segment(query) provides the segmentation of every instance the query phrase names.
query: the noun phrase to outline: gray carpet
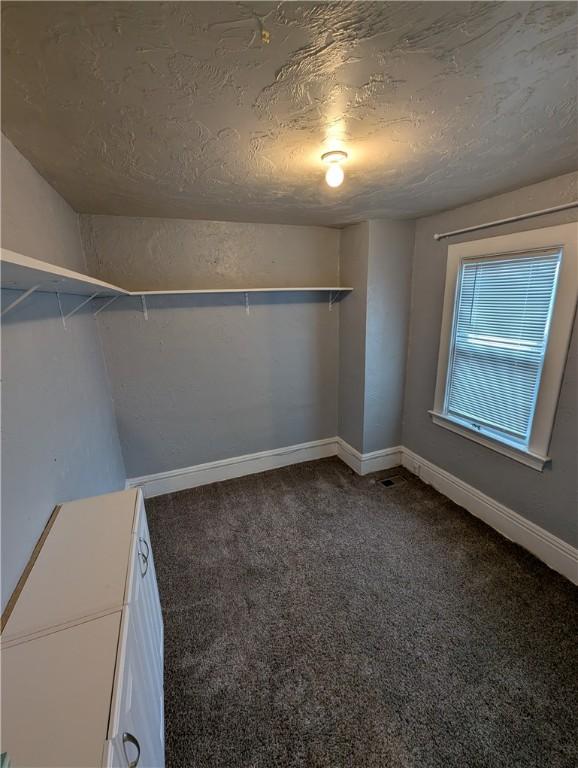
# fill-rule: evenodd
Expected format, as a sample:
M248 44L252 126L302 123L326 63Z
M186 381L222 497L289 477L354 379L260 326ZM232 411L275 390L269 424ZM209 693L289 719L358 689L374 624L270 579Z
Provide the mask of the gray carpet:
M321 768L426 767L465 768L574 768L578 763L578 598L578 590L523 551L403 470L381 474L403 473L403 481L386 490L373 477L359 478L337 459L325 459L146 501L165 622L166 743L168 768L267 768L274 766Z

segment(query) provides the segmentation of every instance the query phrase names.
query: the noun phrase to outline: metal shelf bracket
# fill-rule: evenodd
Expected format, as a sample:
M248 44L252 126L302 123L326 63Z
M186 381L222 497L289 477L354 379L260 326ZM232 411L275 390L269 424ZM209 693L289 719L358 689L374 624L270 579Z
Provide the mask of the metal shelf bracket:
M333 311L332 310L333 305L337 302L341 293L341 291L336 291L335 294L331 290L329 293L329 311Z
M65 316L63 312L60 295L61 294L57 292L56 294L60 313L62 322L64 328L66 328L66 325Z
M32 294L38 289L40 288L41 284L36 284L38 285L33 286L26 291L7 306L3 308L0 314L0 317L6 316L5 315Z
M148 320L148 312L147 308L146 299L144 295L141 295L141 299L143 315L145 320Z
M83 307L99 295L98 292L91 295L87 298L81 302L72 310L68 314L64 315L63 319L64 321L68 319L79 311Z
M100 312L111 304L119 298L119 296L114 296L111 298L103 304L95 311L93 316L96 317Z

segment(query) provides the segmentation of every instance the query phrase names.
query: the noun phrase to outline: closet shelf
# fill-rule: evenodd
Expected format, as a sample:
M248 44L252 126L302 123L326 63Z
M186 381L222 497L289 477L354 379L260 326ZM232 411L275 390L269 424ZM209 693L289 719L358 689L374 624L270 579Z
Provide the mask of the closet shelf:
M55 293L90 296L96 294L101 297L128 295L127 291L108 283L68 269L19 254L10 250L2 249L1 266L1 288L27 291L34 290L38 292Z
M340 286L276 287L255 287L165 290L148 290L130 291L74 271L16 253L7 249L2 249L1 266L2 288L7 289L42 292L105 297L203 294L234 293L322 292L348 292L354 290L350 287Z
M307 287L262 287L224 288L198 289L158 290L153 290L135 291L129 292L130 295L141 296L168 295L206 294L231 293L235 293L239 294L246 293L313 292L348 292L354 289L350 287L336 286L331 287L323 286L309 286Z

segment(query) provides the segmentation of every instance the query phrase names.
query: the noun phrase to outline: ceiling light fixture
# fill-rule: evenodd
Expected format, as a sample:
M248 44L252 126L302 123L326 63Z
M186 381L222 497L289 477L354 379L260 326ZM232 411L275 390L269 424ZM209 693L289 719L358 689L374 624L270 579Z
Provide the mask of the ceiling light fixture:
M341 163L345 162L348 157L347 153L341 150L333 150L324 153L321 157L322 161L330 165L326 172L325 177L326 183L331 187L339 187L344 179L344 172Z

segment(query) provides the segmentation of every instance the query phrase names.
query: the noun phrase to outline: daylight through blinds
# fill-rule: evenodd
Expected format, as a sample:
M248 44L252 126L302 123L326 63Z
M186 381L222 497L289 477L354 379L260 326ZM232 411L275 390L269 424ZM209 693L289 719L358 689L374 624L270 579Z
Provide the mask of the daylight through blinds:
M449 367L446 406L446 413L481 429L494 431L521 443L528 442L545 351L561 253L543 252L533 255L485 258L463 261L460 271L454 321L453 342Z

